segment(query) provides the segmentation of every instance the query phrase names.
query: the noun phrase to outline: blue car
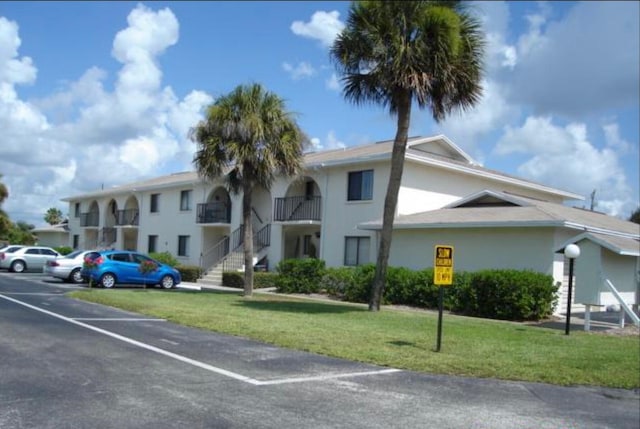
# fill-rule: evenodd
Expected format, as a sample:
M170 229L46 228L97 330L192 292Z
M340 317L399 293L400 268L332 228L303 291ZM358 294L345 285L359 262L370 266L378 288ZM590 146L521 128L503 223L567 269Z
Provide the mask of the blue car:
M109 250L91 252L86 255L81 272L82 279L96 283L105 288L111 288L118 284L132 284L159 285L165 289L172 289L181 282L180 272L168 265L159 262L143 254L130 251Z

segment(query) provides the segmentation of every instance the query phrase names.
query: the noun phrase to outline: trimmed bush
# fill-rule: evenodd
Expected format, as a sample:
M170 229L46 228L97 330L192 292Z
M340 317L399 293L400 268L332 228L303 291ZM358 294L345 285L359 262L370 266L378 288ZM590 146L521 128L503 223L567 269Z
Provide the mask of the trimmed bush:
M60 246L58 247L54 247L53 249L62 255L67 255L73 251L73 250L71 247L67 246Z
M354 274L354 268L350 267L332 267L325 269L325 273L321 281L321 288L320 292L324 292L330 296L340 299L345 299L345 292L348 288L352 288L355 281Z
M224 271L222 277L222 284L227 287L237 288L242 289L244 288L244 272L236 271Z
M274 272L254 272L254 288L259 289L276 287L276 285L279 274Z
M325 261L313 258L305 259L289 259L280 261L276 269L279 275L276 279L275 284L278 292L287 293L317 293L320 289L320 283L325 271Z
M254 272L254 289L276 287L276 280L279 274L272 272ZM234 271L230 271L226 272L223 272L223 277L222 282L224 286L229 287L243 289L244 287L244 272Z
M353 282L344 290L344 299L347 301L363 303L369 302L371 290L375 273L375 264L367 264L355 267L353 273Z
M149 253L149 257L161 263L168 265L172 267L177 267L180 263L170 252L167 251L163 252L155 252Z
M179 265L175 267L180 273L183 281L188 282L196 282L200 278L202 274L202 270L199 266Z

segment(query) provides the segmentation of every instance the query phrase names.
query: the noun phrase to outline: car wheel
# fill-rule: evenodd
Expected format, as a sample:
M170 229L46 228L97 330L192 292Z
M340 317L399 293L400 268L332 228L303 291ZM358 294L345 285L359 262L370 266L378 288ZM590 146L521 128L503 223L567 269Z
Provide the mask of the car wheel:
M74 283L78 284L79 283L83 283L84 281L83 277L81 275L81 269L79 268L75 268L71 273L69 277L69 280Z
M165 275L161 280L161 284L162 288L167 289L171 289L174 287L175 283L173 277L169 275Z
M100 284L105 288L112 288L116 283L116 279L114 275L110 273L106 273L101 277L100 282Z
M25 263L23 261L17 260L12 263L10 268L12 272L21 273L25 271L26 267Z

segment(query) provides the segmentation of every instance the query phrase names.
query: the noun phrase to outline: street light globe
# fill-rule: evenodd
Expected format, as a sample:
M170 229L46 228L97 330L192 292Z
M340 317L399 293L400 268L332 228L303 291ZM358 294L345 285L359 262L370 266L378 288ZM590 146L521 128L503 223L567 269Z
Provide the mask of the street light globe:
M570 244L565 247L564 253L566 257L570 259L574 259L580 256L580 249L577 245L573 244Z

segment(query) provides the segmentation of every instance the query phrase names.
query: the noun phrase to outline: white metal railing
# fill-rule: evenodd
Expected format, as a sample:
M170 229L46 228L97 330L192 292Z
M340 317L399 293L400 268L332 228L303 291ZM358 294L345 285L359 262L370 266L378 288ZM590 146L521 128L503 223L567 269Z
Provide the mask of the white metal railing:
M604 279L606 284L620 304L621 308L627 313L633 322L636 326L640 327L640 319L627 304L609 279Z

